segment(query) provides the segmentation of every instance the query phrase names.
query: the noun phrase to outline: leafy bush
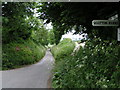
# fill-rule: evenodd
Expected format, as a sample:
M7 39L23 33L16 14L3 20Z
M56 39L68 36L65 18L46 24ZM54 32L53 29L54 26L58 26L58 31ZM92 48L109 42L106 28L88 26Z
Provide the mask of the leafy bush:
M74 55L76 56L68 56L60 61L60 62L56 64L54 71L55 72L53 76L52 83L52 87L55 88L120 88L120 54L119 56L120 49L120 45L116 45L118 44L114 41L110 43L111 42L106 41L102 41L102 42L98 39L97 39L92 42L91 41L87 41L85 46L84 48L80 47L80 50Z
M67 38L63 40L57 45L52 47L51 51L56 60L61 59L59 58L64 58L66 56L70 55L72 53L75 46L75 45L74 41L73 43L71 39Z
M2 60L3 58L2 63L2 68L3 70L16 68L18 67L22 67L20 66L25 65L32 64L40 60L45 54L45 48L41 45L39 46L36 44L31 40L24 40L26 41L22 40L21 40L7 44L3 45L2 56Z

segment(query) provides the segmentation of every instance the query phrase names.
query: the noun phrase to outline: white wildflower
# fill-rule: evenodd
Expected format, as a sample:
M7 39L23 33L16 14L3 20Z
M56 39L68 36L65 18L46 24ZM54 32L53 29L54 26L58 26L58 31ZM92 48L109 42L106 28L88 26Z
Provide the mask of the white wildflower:
M104 89L105 88L109 87L107 85L103 85Z
M109 80L106 81L109 82Z
M101 48L104 49L104 47Z
M87 59L89 57L86 56L81 59Z
M84 66L82 63L81 65L77 66L80 68Z

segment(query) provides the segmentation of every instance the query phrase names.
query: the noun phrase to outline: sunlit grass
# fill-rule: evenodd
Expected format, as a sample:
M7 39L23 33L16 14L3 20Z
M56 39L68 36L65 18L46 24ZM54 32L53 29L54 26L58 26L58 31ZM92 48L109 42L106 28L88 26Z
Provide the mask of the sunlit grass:
M73 51L75 47L75 43L71 41L73 40L70 39L65 39L58 44L59 45L53 46L51 50L56 60L62 58L63 58L71 54Z

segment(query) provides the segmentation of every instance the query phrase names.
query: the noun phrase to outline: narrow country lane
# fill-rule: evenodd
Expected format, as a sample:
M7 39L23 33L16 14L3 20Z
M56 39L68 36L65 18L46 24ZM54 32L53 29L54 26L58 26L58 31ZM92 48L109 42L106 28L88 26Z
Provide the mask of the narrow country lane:
M46 53L46 54L42 60L41 60L36 64L31 65L26 67L21 68L12 70L2 71L2 88L47 88L49 87L48 83L49 85L49 79L51 75L51 71L53 67L54 61L54 59L50 51L48 49Z

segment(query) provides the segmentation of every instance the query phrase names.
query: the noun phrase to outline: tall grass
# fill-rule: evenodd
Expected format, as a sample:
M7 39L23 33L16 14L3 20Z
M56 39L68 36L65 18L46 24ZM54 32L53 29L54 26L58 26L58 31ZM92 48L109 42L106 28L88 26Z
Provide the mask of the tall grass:
M63 58L70 55L73 51L75 47L75 43L74 42L73 43L71 39L67 38L63 40L57 45L52 47L51 51L56 60L60 60L58 59Z
M24 65L27 65L32 64L39 61L45 54L45 49L42 45L38 45L33 42L33 41L29 39L30 40L23 40L15 42L12 42L8 44L3 45L5 44L3 44L2 51L2 69L4 70L16 68L20 67Z

